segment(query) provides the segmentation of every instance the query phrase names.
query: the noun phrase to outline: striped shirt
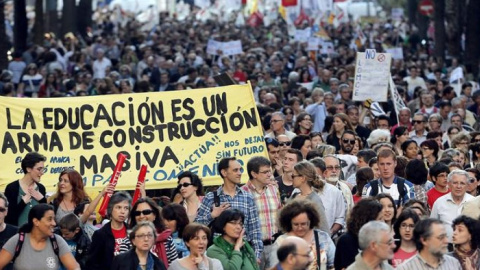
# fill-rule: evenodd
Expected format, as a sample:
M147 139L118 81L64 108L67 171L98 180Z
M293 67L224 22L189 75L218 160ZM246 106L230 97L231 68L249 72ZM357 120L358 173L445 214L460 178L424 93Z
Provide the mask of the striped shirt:
M443 255L443 256L439 263L438 267L434 267L430 265L418 254L401 264L395 269L400 270L434 270L432 269L439 270L462 270L461 264L459 262L456 258L447 255Z
M257 207L254 202L253 197L250 193L244 191L237 186L234 197L224 193L223 190L223 185L216 190L221 203L229 203L231 209L237 209L241 211L245 214L245 218L244 223L246 240L252 243L257 258L261 258L263 247L262 236L260 228L260 222ZM214 192L209 192L204 198L198 210L198 214L194 221L205 225L209 225L213 220L211 213L214 203Z
M251 181L248 181L241 189L252 194L256 204L261 227L261 231L263 240L273 240L273 235L277 233L278 229L276 223L278 213L282 206L280 196L278 190L275 185L268 185L262 190L258 191Z

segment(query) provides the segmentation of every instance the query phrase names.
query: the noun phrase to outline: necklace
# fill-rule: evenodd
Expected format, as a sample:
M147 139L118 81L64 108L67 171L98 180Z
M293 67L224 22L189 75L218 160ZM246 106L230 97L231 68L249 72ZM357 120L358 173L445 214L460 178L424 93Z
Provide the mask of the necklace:
M66 203L65 200L62 200L62 204L63 203L65 207L65 211L70 212L68 211L73 211L75 206L74 206L72 210L71 210L68 208Z

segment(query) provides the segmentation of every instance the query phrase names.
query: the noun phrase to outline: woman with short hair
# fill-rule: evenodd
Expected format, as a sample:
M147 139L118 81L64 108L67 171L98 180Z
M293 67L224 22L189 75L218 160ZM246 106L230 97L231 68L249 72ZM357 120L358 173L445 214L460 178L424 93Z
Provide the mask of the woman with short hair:
M157 237L156 229L152 222L146 221L142 221L134 226L129 235L130 242L132 243L132 248L128 251L117 256L113 260L110 270L166 270L165 266L160 259L151 252L152 247L155 245L155 240Z
M208 245L208 241L210 238L211 232L209 228L202 224L196 223L191 223L185 227L182 237L188 248L191 254L181 259L178 259L173 262L168 269L171 270L209 270L207 269L223 270L223 267L221 263L218 259L207 257L206 252Z
M244 213L237 209L229 209L222 212L220 216L216 218L214 225L214 231L221 234L221 236L215 237L213 241L213 245L208 248L207 253L208 256L219 260L225 270L259 270L260 268L257 261L254 250L248 242L244 240L244 236L245 230L243 225L245 218Z

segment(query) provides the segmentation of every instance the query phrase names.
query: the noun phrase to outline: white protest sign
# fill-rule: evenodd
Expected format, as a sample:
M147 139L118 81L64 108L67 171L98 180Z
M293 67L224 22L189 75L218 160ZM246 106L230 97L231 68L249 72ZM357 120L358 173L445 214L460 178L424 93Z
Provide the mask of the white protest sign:
M321 39L317 37L310 37L309 36L308 41L307 51L317 51L319 50L319 46L321 42Z
M243 53L243 51L242 44L240 40L225 42L216 41L212 39L210 39L207 44L207 53L212 55L216 55L219 53L216 51L220 50L222 51L222 55L228 56L233 55L235 55Z
M357 53L356 58L355 73L353 95L353 101L363 101L371 98L374 101L383 102L387 101L388 88L390 76L391 54L385 53L378 53L373 49L369 49L362 53Z
M303 29L296 29L295 33L295 37L294 40L296 41L303 42L307 42L309 37L311 36L311 29L309 26L308 28L301 30Z
M390 48L386 49L386 52L391 54L392 58L396 60L403 60L404 58L403 52L403 48L399 47L394 47L396 48Z
M451 72L449 82L452 83L460 79L463 79L464 77L463 69L461 67L457 67Z
M216 55L217 55L217 51L221 49L222 43L223 42L216 41L212 39L209 39L207 45L207 54Z
M334 53L334 47L333 42L329 41L325 41L321 42L321 44L322 48L321 49L321 54L330 54Z
M392 13L392 19L395 21L401 21L404 16L404 9L402 8L392 8L391 15Z
M226 42L223 43L223 47L222 52L223 50L223 55L227 55L227 56L240 54L243 52L241 40L236 40L236 41L232 41Z

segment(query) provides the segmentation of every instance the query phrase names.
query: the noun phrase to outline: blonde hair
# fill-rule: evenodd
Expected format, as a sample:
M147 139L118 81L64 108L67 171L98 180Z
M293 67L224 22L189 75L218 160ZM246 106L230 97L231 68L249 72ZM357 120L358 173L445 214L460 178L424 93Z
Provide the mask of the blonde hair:
M294 165L294 170L300 174L300 175L305 177L309 186L322 191L325 184L320 178L317 174L315 167L311 162L304 160Z

